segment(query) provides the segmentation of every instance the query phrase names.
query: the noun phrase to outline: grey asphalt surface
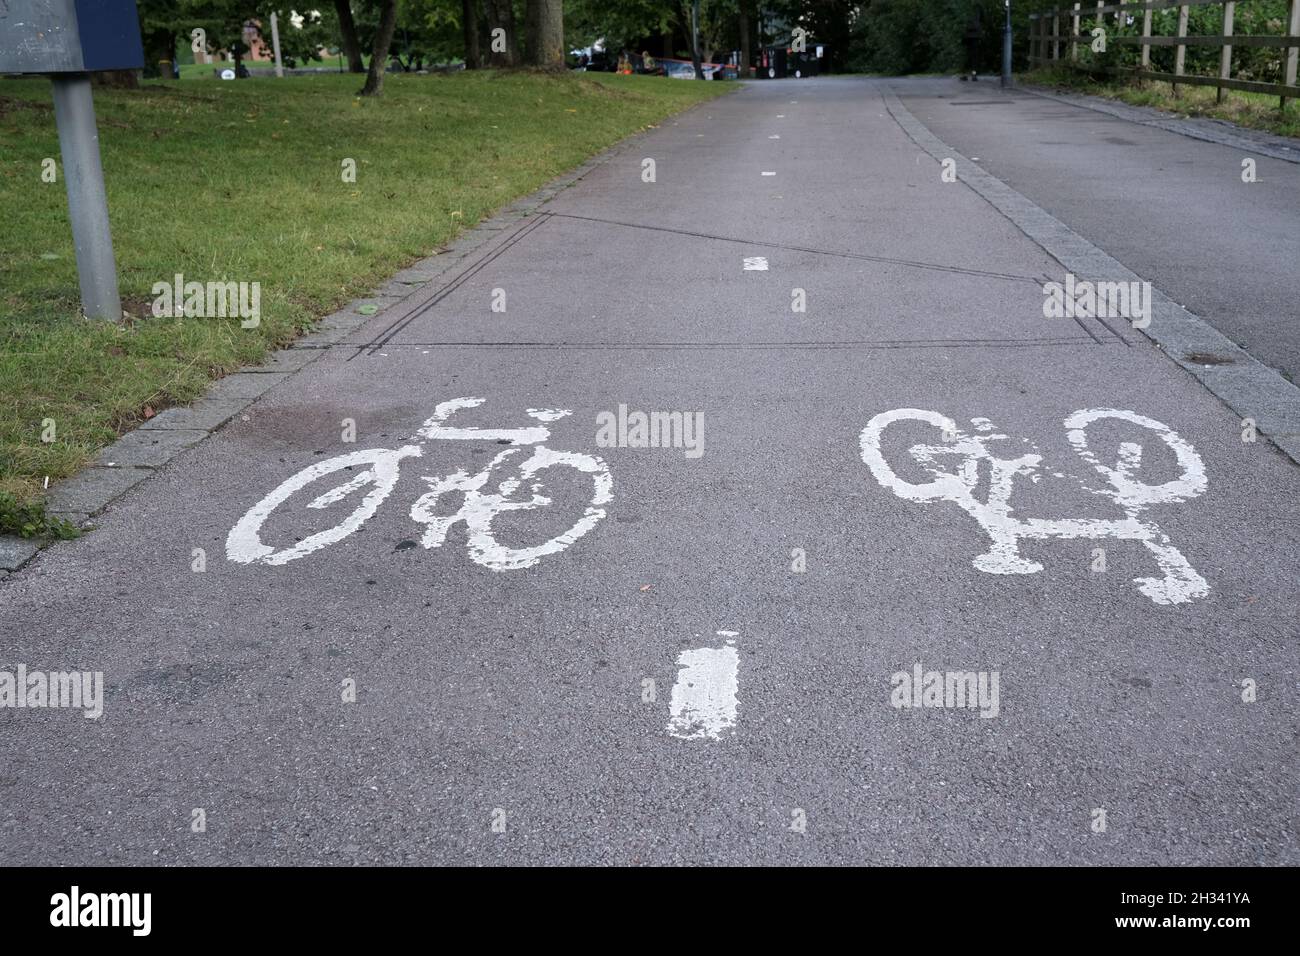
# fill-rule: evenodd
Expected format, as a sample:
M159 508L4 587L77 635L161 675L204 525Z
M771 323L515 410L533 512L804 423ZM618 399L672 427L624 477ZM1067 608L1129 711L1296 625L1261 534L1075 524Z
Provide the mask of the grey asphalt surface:
M1133 329L1042 318L1042 281L1061 267L962 183L941 183L939 167L886 114L878 81L828 78L754 83L642 134L458 271L464 281L406 325L391 308L109 508L86 538L54 546L0 584L1 667L104 670L108 694L100 721L63 711L0 710L0 863L354 863L961 863L1300 864L1296 822L1300 470L1267 442L1242 443L1238 417ZM904 501L876 482L859 455L858 434L874 414L903 406L992 421L1021 454L1032 441L1053 473L1085 475L1061 424L1077 408L1126 408L1171 426L1203 456L1209 487L1197 498L1149 512L1210 586L1209 596L1185 605L1153 605L1130 580L1155 568L1136 542L1047 539L1022 546L1042 572L1000 577L971 567L989 539L954 503ZM335 454L405 444L442 400L484 397L459 423L519 428L531 407L574 410L552 425L547 447L602 455L614 479L608 516L570 548L524 570L493 572L468 559L462 525L439 550L408 546L424 530L408 515L428 476L483 464L501 448L489 441L429 443L361 533L279 568L227 562L222 547L230 528L258 500L300 469ZM682 740L667 734L669 696L681 651L719 645L718 630L733 631L740 659L737 724L719 740ZM925 669L1000 671L1000 715L890 707L890 674ZM619 408L703 412L705 450L596 448L596 415ZM1016 486L1017 515L1119 518L1116 505L1052 475ZM523 513L500 527L533 541L557 533L582 512L581 484L549 484L555 514ZM1103 423L1092 440L1110 462L1120 441L1146 440L1142 480L1172 478L1171 458L1149 434ZM1040 138L1088 142L1100 119L1030 102ZM319 513L287 506L267 527L277 545L333 524L356 499ZM935 99L936 135L992 136ZM935 440L927 428L902 426L889 454L903 471L909 442ZM1241 295L1267 301L1271 278L1239 275ZM1112 230L1141 248L1141 215ZM807 290L808 312L791 313L791 289ZM190 832L192 808L206 809L207 832ZM357 444L339 441L344 418L356 419ZM791 549L805 549L807 573L790 572ZM1107 548L1108 571L1090 571L1095 546ZM768 271L743 271L743 257L766 256ZM1242 679L1258 682L1258 701L1241 702ZM641 182L642 159L656 159L656 183ZM1207 144L1181 143L1195 169ZM343 679L356 680L357 702L340 701ZM207 571L191 571L193 548L206 549ZM490 311L496 288L509 296L505 314ZM1094 809L1106 809L1107 831L1092 832ZM494 808L506 811L505 833L492 832ZM1225 212L1220 228L1250 233Z
M969 83L936 78L908 80L895 84L907 108L939 138L1024 195L1204 319L1266 364L1300 382L1300 297L1295 286L1300 254L1300 165L1250 150L1198 140L1023 91L1002 92L995 79ZM1255 160L1256 182L1242 181L1242 160Z

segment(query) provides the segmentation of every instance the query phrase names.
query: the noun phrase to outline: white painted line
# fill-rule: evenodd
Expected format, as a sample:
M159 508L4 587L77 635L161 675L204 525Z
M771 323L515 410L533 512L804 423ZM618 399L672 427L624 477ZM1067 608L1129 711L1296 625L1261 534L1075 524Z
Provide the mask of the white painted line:
M734 728L737 720L738 698L738 655L732 639L724 647L695 649L682 652L678 659L679 672L671 694L668 733L680 739L720 739L724 731Z
M775 171L764 171L760 174L765 177L777 175Z
M774 140L779 140L780 138L780 134L776 134L774 135L769 136L769 139Z
M783 114L777 114L776 118L785 118L785 115Z
M743 260L743 271L768 271L768 260L764 257L745 257Z

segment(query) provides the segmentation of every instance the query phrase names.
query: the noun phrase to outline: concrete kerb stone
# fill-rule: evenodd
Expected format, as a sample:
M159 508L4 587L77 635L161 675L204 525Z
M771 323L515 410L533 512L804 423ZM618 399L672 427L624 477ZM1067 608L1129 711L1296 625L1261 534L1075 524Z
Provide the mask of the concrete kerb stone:
M1240 417L1255 420L1257 432L1269 437L1280 450L1300 465L1300 449L1294 441L1277 441L1273 437L1300 435L1300 389L1246 352L1216 329L1153 287L1150 325L1141 331ZM957 178L983 198L1060 263L1067 272L1086 277L1104 277L1109 281L1132 282L1144 280L1021 194L937 138L901 102L891 88L886 88L884 98L888 111L917 145L939 163L948 158L957 160L961 171ZM1200 356L1214 356L1214 364L1196 361Z
M92 465L71 478L61 483L52 491L47 500L47 510L50 514L66 518L70 515L87 516L95 514L153 473L154 468L138 467L107 467Z
M40 550L41 544L36 541L15 536L0 536L0 570L6 573L18 569Z
M93 465L104 467L159 467L180 452L196 444L210 433L205 429L139 429L126 435L100 452L93 461Z
M211 398L204 398L189 406L168 409L160 413L139 426L140 430L161 429L201 429L207 431L215 430L251 403L251 399L235 399L215 400Z

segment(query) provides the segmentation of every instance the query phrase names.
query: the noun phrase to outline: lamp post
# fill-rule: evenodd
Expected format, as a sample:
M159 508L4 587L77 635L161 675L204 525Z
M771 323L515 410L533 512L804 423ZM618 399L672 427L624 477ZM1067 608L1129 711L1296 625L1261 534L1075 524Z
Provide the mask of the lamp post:
M1003 36L1001 82L1002 89L1011 86L1012 50L1011 0L1004 0L1004 6L1005 14Z

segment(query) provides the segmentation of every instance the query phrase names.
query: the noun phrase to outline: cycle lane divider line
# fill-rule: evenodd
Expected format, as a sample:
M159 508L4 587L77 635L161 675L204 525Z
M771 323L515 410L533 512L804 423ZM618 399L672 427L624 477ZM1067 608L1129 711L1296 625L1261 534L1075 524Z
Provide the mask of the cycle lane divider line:
M1150 323L1140 330L1174 361L1240 417L1254 420L1257 429L1294 462L1300 465L1300 389L1203 320L1152 285ZM949 158L961 164L958 179L991 205L1072 274L1126 282L1142 282L1141 277L1022 194L940 140L906 108L891 87L881 91L889 114L920 149L940 163ZM1190 360L1188 356L1213 355L1229 359L1224 364L1210 365Z
M686 740L720 740L724 733L733 729L737 722L739 683L739 656L735 646L738 631L718 630L715 635L725 640L721 647L708 646L684 651L677 658L678 673L671 693L668 732L671 736Z

